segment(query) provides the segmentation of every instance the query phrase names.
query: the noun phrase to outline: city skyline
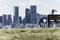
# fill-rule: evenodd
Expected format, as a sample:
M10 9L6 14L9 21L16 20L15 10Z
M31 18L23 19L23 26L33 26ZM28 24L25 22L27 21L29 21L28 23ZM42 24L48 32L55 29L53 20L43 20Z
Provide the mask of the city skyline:
M7 25L12 27L12 28L21 28L22 27L22 28L30 27L33 28L37 26L38 27L39 26L39 21L41 20L41 18L43 18L43 17L47 17L47 15L39 14L37 13L37 6L35 5L31 5L30 8L27 8L25 9L25 17L22 19L22 17L21 16L19 16L19 6L14 6L13 10L14 9L13 14L14 14L13 18L12 18L12 15L9 14L7 15L6 14L3 14L2 16L0 16L0 28L4 28L3 26L6 26L6 28L8 28ZM12 19L14 19L12 20ZM33 24L33 25L32 25Z
M40 14L49 14L50 13L52 9L54 9L58 10L59 14L60 12L60 7L59 3L60 5L60 0L31 0L33 1L29 0L0 0L0 15L5 14L9 15L8 14L14 15L13 14L13 7L15 6L19 6L19 11L20 9L19 14L19 15L23 17L24 19L25 15L25 8L29 8L30 5L36 5L37 7L37 12Z
M11 28L28 28L31 27L31 28L34 28L34 27L43 27L44 26L44 27L50 27L51 26L52 27L53 25L50 25L51 24L51 21L48 20L49 19L49 15L46 15L46 14L38 14L38 12L37 12L37 6L35 5L31 5L30 8L27 8L25 9L25 17L22 19L22 16L19 16L19 6L15 6L13 7L14 10L13 10L13 14L14 14L12 19L12 15L9 14L7 16L6 14L3 14L2 16L0 16L0 28L4 28L3 26L6 26L6 28L8 28L7 26L11 26ZM57 12L57 10L52 9L51 13L52 13L52 16L54 16L53 13L55 13L55 11ZM47 26L48 25L48 21L49 21L49 23L50 23L49 26ZM54 21L52 23L53 24ZM45 22L44 19L45 19ZM39 25L41 25L39 26ZM44 25L42 26L42 25ZM56 26L58 26L56 25ZM59 17L59 16L58 16ZM13 20L12 20L13 19ZM55 19L54 20L55 20Z

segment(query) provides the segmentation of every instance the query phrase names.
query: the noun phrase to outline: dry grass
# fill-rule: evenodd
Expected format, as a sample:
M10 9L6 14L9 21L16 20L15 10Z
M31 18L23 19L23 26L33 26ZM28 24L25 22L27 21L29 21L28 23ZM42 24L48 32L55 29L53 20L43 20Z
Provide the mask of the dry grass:
M35 29L31 28L27 28L23 29L25 28L21 28L19 29L0 29L0 40L60 40L60 28L33 28Z

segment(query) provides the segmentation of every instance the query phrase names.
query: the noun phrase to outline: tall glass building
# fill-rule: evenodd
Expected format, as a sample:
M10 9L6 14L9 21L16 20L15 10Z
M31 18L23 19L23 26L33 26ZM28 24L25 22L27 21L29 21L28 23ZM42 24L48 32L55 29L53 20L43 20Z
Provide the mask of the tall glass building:
M36 14L36 6L34 5L29 8L31 8L30 12L31 10L30 15L30 19L31 17L30 21L32 24L36 24L37 17L36 19L37 15Z
M2 21L3 25L7 25L7 21L5 13L2 18Z
M30 9L26 8L25 13L26 11L26 17L25 15L26 21L26 23L30 23Z
M18 20L19 14L19 7L18 6L14 6L14 14L13 19L13 23L12 23L14 27L18 24Z
M8 15L7 18L7 24L10 25L11 25L12 21L12 19L11 15Z
M19 8L20 7L16 6L14 8L14 22L18 22L17 21L19 14Z
M19 8L20 7L16 6L14 8L14 22L13 23L15 27L17 23L18 24L17 20L18 22L19 12Z

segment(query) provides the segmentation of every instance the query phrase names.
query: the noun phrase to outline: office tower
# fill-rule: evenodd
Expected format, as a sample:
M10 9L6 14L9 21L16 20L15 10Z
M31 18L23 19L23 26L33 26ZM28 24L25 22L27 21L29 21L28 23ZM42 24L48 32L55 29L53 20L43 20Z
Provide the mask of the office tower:
M32 5L34 6L31 6L31 8L30 12L31 10L30 15L30 19L31 17L30 21L32 24L36 24L36 16L37 18L36 13L36 6Z
M11 25L12 21L11 15L8 15L7 18L7 25Z
M30 23L30 9L26 8L25 13L26 11L25 15L26 13L25 19L26 17L26 23Z
M21 23L22 23L22 17L19 16L18 18L18 22Z
M2 22L5 27L7 25L7 21L5 13L2 17Z
M15 27L18 23L17 21L18 21L19 12L19 8L20 7L16 6L14 8L14 22L13 23Z
M2 23L2 16L0 16L0 23Z
M17 22L17 21L19 14L19 8L20 7L16 6L14 8L14 22L18 23Z

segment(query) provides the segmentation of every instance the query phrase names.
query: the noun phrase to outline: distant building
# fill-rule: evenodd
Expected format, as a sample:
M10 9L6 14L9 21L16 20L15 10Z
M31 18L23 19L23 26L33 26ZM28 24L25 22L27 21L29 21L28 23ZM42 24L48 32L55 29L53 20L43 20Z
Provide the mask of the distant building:
M18 6L15 6L14 9L14 22L17 22L18 17L19 13L19 9Z
M22 22L22 17L20 15L18 18L18 23L21 24Z
M30 9L26 8L25 13L26 11L25 15L26 13L25 19L26 17L26 23L30 23Z
M5 27L7 25L7 21L5 13L2 17L2 22Z
M8 15L7 18L7 25L11 25L12 21L11 15Z
M32 24L36 24L36 16L37 18L36 13L36 6L31 6L30 9L31 7L30 12L30 21Z
M19 8L20 7L16 6L14 8L14 22L13 22L15 26L18 22L17 23L18 20L19 12Z

